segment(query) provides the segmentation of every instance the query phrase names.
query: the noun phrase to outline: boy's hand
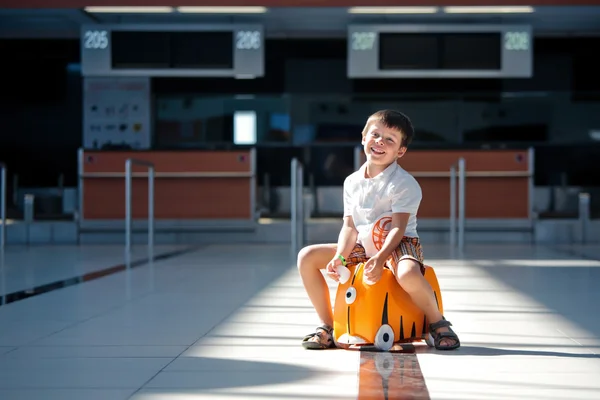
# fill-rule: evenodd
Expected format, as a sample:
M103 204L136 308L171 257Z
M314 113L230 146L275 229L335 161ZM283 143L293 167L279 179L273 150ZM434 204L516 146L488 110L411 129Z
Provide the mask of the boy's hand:
M382 275L383 270L385 262L380 260L376 255L368 260L365 264L364 268L363 277L368 284L373 284L379 281Z
M336 256L327 264L326 271L327 275L332 279L337 282L339 282L339 275L337 271L337 267L341 265L342 265L342 263L340 259Z

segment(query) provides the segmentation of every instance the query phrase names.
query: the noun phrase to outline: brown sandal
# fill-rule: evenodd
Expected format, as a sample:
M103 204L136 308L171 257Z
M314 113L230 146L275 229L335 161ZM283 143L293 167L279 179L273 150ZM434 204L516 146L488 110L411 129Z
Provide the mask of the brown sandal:
M302 342L302 346L306 349L324 349L336 347L333 340L333 328L327 325L323 325L316 328L315 332L305 336Z
M452 324L443 317L441 320L429 325L430 332L434 339L434 347L438 350L453 350L459 348L461 344L459 339L455 332L451 328ZM442 339L450 339L455 341L454 345L446 346L442 346L441 343ZM437 332L437 328L438 329L444 327L448 327L448 332Z

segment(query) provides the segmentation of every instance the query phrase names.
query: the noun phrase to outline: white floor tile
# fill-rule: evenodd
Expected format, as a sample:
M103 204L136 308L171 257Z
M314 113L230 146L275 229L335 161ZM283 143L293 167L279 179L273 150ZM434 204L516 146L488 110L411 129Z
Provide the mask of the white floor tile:
M0 389L7 389L36 388L38 389L53 388L99 388L122 389L134 389L138 388L153 377L159 370L141 369L134 370L116 369L103 369L90 367L86 369L65 369L61 370L47 369L0 369Z
M46 400L124 400L128 400L135 391L131 389L99 389L95 388L87 389L55 389L51 388L35 389L6 389L0 388L0 398L10 400L37 400L41 399Z
M25 319L20 321L13 321L0 325L0 346L19 346L29 344L60 331L70 326L70 322L41 320L29 320Z
M340 350L306 351L300 346L301 338L319 324L290 258L288 246L239 246L236 252L224 245L212 246L143 267L23 300L0 307L0 399L133 399L137 400L174 399L356 399L360 353ZM464 344L459 351L445 353L417 345L417 357L432 399L597 399L600 392L600 319L596 318L600 295L596 288L600 277L600 262L576 256L562 248L521 245L468 245L464 254L454 260L447 246L430 245L425 248L427 263L435 267L442 289L445 313ZM28 253L18 248L10 257L10 275L24 280L28 269L17 270L14 265L27 264L39 279L48 279L75 271L91 270L122 258L122 247L69 250L62 256L56 247ZM46 262L51 256L63 259L51 263L55 271L50 273ZM581 254L595 249L577 248ZM336 285L329 281L333 297Z
M0 356L4 355L8 353L17 349L16 347L8 346L0 346Z
M0 295L3 287L6 294L79 276L118 265L124 264L124 246L108 245L94 245L76 246L64 245L16 246L12 245L6 247L4 258L4 268L0 268L0 280L4 284L0 288ZM132 262L147 259L147 251L146 246L132 246ZM186 248L185 246L177 245L159 245L155 247L155 256Z
M0 359L0 373L8 370L13 371L18 370L27 371L86 371L90 370L97 371L126 371L141 370L158 371L167 365L173 358L129 358L121 357L117 358L97 357L84 357L68 358L64 357L60 358L56 357L52 358L27 358L21 357L17 358L13 357L11 358L5 357Z
M36 359L43 358L166 358L173 359L187 349L187 346L145 346L141 345L131 346L78 346L71 345L67 346L28 346L16 348L4 356L10 358Z

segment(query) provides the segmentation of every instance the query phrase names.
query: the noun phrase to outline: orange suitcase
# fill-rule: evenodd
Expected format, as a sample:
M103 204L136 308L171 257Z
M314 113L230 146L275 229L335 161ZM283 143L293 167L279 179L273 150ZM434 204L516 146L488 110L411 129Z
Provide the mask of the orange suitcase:
M389 351L395 343L406 343L420 341L426 341L429 346L433 346L433 340L429 334L428 323L424 314L412 301L410 297L398 284L393 274L388 268L384 268L381 279L373 285L369 285L363 282L364 263L349 267L351 275L346 283L338 285L334 307L334 341L338 347L347 348L373 344L378 350ZM425 277L433 289L440 311L443 316L443 307L441 294L437 278L433 268L425 265Z

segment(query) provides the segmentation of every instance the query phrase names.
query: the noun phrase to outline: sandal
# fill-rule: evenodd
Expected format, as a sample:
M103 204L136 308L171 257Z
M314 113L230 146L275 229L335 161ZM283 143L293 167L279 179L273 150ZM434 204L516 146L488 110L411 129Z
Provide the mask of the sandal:
M451 327L453 325L443 317L441 318L443 319L429 325L430 333L434 339L434 347L438 350L452 350L456 349L460 347L460 341L458 337ZM442 346L441 343L442 339L450 339L455 341L454 345L446 346ZM443 327L447 327L449 331L447 332L437 332L437 328L438 329Z
M317 327L315 332L305 336L303 339L302 346L306 349L324 349L336 347L335 346L332 335L333 335L333 328L326 325L321 326Z

